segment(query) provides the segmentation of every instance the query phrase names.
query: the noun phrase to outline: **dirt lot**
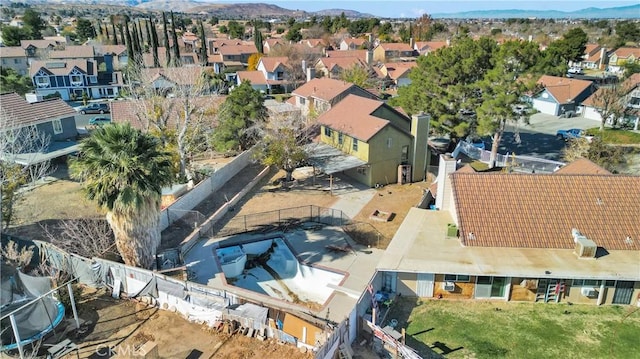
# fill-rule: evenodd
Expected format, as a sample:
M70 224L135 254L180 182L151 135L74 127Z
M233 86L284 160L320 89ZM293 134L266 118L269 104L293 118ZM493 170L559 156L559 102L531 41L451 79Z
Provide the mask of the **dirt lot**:
M79 317L84 321L79 334L72 330L68 335L80 348L79 353L81 358L107 358L109 352L120 357L135 357L131 353L149 340L157 343L159 356L163 358L255 358L278 359L282 358L301 359L313 358L310 353L301 353L299 349L289 345L280 345L267 341L263 342L256 339L237 335L231 336L217 333L205 326L188 322L178 314L162 310L129 300L114 299L100 291L87 290L78 302ZM76 358L72 353L68 358Z

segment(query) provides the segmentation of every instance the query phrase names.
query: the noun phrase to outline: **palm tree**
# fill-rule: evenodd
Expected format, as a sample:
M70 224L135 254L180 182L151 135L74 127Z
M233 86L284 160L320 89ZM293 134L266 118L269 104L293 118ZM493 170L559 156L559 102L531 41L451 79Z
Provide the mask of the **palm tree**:
M70 173L72 178L83 181L85 195L107 211L106 218L115 235L116 245L121 256L127 265L146 268L151 268L160 242L160 231L159 226L161 194L162 187L171 184L173 176L170 154L162 150L158 139L133 128L128 124L110 124L98 129L88 138L81 143L80 151L81 155L70 163Z

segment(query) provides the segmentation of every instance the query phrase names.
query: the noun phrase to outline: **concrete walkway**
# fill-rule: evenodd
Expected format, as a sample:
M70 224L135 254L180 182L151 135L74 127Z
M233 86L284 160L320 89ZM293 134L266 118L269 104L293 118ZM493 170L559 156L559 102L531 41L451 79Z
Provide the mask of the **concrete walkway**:
M373 189L358 183L351 179L345 176L334 176L333 194L339 198L331 207L332 208L340 210L351 219L353 218L364 208L377 192Z

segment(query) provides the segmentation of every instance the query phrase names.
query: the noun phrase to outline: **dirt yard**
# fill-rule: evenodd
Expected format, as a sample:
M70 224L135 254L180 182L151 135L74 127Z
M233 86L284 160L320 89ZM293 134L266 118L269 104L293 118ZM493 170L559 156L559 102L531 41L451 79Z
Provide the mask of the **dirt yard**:
M203 325L187 322L178 314L162 310L129 300L113 299L102 291L87 290L78 302L79 317L86 323L81 326L80 333L70 332L69 336L79 347L80 358L99 358L110 357L105 354L118 354L118 357L133 357L132 352L148 341L157 343L159 356L163 358L254 358L277 359L285 358L298 359L312 358L311 353L303 353L298 349L289 345L279 345L269 341L262 342L256 339L238 335L229 336L217 333ZM75 354L69 354L67 358L76 358Z

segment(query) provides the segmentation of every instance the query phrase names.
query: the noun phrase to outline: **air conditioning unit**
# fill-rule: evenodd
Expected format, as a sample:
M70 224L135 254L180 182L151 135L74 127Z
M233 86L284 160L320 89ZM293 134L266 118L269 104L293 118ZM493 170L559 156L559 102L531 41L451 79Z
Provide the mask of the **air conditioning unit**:
M443 282L443 288L446 292L447 291L451 292L455 290L455 284L456 283L447 281L448 282Z
M581 294L586 297L592 297L596 296L597 293L595 289L594 288L586 287L582 287L581 290Z

